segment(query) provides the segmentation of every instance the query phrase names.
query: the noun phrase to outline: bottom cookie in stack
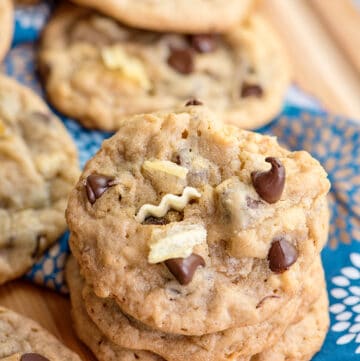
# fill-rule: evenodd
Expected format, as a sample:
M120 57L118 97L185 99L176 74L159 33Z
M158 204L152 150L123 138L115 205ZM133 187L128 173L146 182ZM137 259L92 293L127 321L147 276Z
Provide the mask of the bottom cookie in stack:
M177 348L183 354L195 360L208 360L213 356L214 342L224 346L225 351L228 342L235 340L228 336L234 334L234 330L229 330L222 334L223 338L219 340L219 335L206 335L202 337L187 337L175 335L166 335L150 329L131 319L119 309L115 313L111 300L102 300L91 294L88 287L81 278L76 260L72 259L68 265L67 271L73 307L73 316L76 330L80 338L89 346L100 361L131 360L137 359L146 360L175 360L174 353L170 348ZM249 361L308 360L319 350L325 336L328 325L327 300L321 262L317 261L309 272L304 285L304 289L297 303L293 301L293 308L289 308L286 313L279 309L279 315L275 315L269 320L260 325L247 327L237 329L236 336L242 335L243 339L237 344L237 348L241 348L248 343L256 343L261 344L261 351L266 350L255 355L238 351L226 356L226 360ZM130 324L137 324L137 332L130 328ZM127 327L122 323L122 318L128 319ZM156 351L156 353L148 351L138 351L139 348ZM206 345L206 339L208 348L201 349L200 345ZM282 319L282 328L280 325L278 319ZM292 325L285 329L292 322L297 322ZM257 349L255 345L249 349ZM151 334L153 343L150 345ZM160 353L163 357L156 355Z

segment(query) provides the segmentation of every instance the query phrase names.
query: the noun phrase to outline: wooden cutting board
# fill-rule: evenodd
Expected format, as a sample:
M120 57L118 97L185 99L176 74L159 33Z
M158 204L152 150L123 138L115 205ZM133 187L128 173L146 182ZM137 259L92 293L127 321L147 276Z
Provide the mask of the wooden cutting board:
M333 112L343 114L360 120L360 43L359 11L354 6L352 0L314 0L310 1L302 0L265 0L260 6L260 11L271 21L286 45L293 68L295 81L306 90L319 98L326 108ZM70 308L68 299L51 291L38 287L23 281L16 281L0 287L0 304L6 306L27 316L33 318L81 356L85 360L94 360L86 348L77 340L71 327Z

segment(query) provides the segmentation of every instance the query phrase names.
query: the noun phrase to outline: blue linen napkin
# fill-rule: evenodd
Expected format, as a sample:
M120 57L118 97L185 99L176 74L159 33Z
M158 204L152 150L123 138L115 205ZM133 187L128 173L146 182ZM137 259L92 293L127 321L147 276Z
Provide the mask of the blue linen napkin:
M327 170L332 186L329 198L332 212L329 241L322 254L330 300L331 326L322 350L315 357L313 361L360 360L360 124L345 118L328 114L321 108L321 104L292 85L288 92L282 113L270 124L258 130L260 133L276 135L281 143L292 150L305 149L320 161ZM49 14L52 1L31 7L17 8L15 16L16 29L12 48L2 67L6 73L32 88L42 96L42 91L37 78L34 65L35 41ZM67 292L63 274L64 265L69 249L67 241L69 235L65 234L59 240L26 275L27 279L60 292ZM74 121L59 115L78 146L81 166L97 151L103 140L110 136L110 133L86 130Z

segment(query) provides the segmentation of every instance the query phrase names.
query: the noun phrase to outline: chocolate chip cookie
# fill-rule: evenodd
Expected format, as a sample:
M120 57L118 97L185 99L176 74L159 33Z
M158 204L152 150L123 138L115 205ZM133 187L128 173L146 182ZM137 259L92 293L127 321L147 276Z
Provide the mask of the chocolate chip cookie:
M0 62L4 58L10 46L12 38L13 32L13 21L14 23L13 14L13 5L12 0L1 0L0 3Z
M143 361L166 361L159 356L150 352L146 351L123 348L113 343L104 336L90 318L87 313L82 299L80 286L82 281L80 277L76 263L73 258L68 262L67 273L67 278L68 284L71 289L72 318L77 335L92 351L99 361L132 361L136 360Z
M329 325L328 300L325 288L322 294L318 301L313 304L305 315L302 320L297 323L290 326L275 346L251 358L251 361L308 361L320 350L325 338Z
M222 0L194 0L190 3L186 0L169 0L165 1L143 0L137 0L136 2L129 0L122 1L106 0L101 1L95 0L73 0L75 3L96 9L130 26L159 31L175 32L186 33L190 32L195 33L222 32L227 31L242 21L249 13L254 4L254 0L226 0L226 6Z
M94 158L88 162L78 183L70 197L67 212L67 219L72 235L70 245L85 278L99 298L113 297L125 313L147 325L164 332L195 336L258 323L266 319L301 290L306 272L326 242L328 226L328 211L326 196L330 185L325 172L318 162L305 151L290 152L280 147L274 138L223 125L216 115L198 104L172 111L138 115L125 120L118 133L105 142Z
M259 352L275 343L281 336L297 314L302 318L308 310L310 305L317 300L325 286L323 272L320 260L316 261L306 277L302 292L267 320L257 325L228 330L219 333L196 337L167 334L151 330L122 312L116 303L110 299L103 300L96 297L89 286L84 284L75 260L71 258L67 267L67 277L72 297L81 298L81 290L83 298L81 301L85 306L86 311L91 319L105 336L116 345L133 349L145 349L160 355L168 361L186 361L190 354L193 361L214 361L229 360L229 357L238 357Z
M5 361L81 361L80 357L60 343L56 338L33 321L12 311L0 306L0 360Z
M51 102L61 112L78 120L86 127L107 130L117 130L123 116L144 112L161 110L184 104L191 97L198 98L190 102L202 102L216 111L224 114L223 119L244 128L256 128L270 121L281 109L283 97L289 81L288 63L281 44L271 28L259 15L253 15L244 23L237 26L228 34L185 35L144 31L128 28L112 19L88 9L75 6L63 6L55 14L43 33L38 62L46 91Z
M68 194L78 179L79 174L76 147L62 124L51 112L45 103L29 89L4 76L0 76L0 230L0 284L24 274L39 258L47 247L57 240L66 228L64 213L66 207Z

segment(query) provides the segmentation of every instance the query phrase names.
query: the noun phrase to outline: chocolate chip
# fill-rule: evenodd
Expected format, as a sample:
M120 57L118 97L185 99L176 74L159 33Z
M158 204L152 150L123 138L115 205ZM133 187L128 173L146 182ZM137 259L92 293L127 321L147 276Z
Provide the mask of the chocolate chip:
M205 266L205 262L203 258L198 255L193 253L189 257L185 258L176 258L170 259L165 261L165 265L178 281L182 285L186 285L190 283L196 270L200 266Z
M194 98L191 98L193 99L189 99L186 103L185 106L197 106L202 105L204 104L200 101Z
M214 34L197 34L199 35L195 35L191 36L191 44L192 46L197 52L202 53L207 53L212 52L216 50L218 45L218 36Z
M256 306L256 309L260 308L265 302L268 299L275 298L279 299L280 297L276 295L267 295L269 296L265 296Z
M165 225L169 223L169 221L165 218L164 217L158 218L153 216L149 216L144 220L143 224L148 225Z
M262 199L269 203L275 203L280 199L283 192L284 187L285 183L285 169L281 162L277 159L273 157L268 157L264 160L272 165L270 171L260 172L258 171L252 172L251 176L253 185L256 191Z
M295 263L298 257L298 253L296 248L290 243L286 240L282 238L273 241L268 254L269 266L272 272L278 273L282 273L287 270L288 270L291 265Z
M26 353L21 356L20 361L50 361L49 359L39 354L35 353Z
M257 209L263 202L261 200L257 200L249 197L247 195L246 199L247 207L249 207L251 209Z
M174 69L180 73L185 74L189 74L193 72L194 68L193 51L189 48L186 48L182 49L172 49L167 61L170 66Z
M261 98L263 95L263 90L261 86L257 84L243 83L241 90L241 97L243 98L250 97L254 97Z
M95 174L92 174L87 177L85 185L88 199L91 204L95 203L96 199L100 198L101 196L108 188L117 184L114 177L102 175L94 173Z

